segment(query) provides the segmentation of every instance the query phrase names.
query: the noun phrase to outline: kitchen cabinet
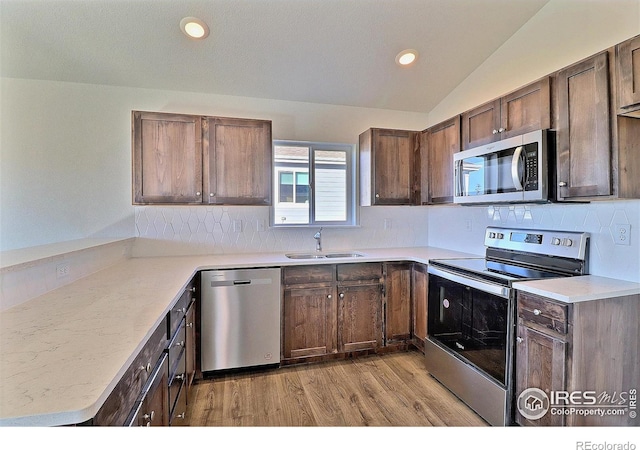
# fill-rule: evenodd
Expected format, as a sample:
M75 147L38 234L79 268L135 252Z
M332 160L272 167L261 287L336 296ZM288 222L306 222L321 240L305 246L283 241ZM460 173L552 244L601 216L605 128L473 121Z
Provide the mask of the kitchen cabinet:
M393 343L407 343L411 338L411 287L412 263L402 262L397 263L384 263L384 323L385 345L387 346Z
M271 205L271 174L272 154L271 121L215 117L132 111L133 204L218 204L241 205Z
M551 99L550 90L551 82L550 77L545 77L516 90L498 99L493 100L467 111L462 114L462 146L464 150L540 129L546 129L551 127Z
M412 273L411 301L412 307L412 318L413 340L414 345L424 351L424 344L427 338L427 309L428 287L428 264L414 263Z
M609 196L613 194L612 187L613 170L615 166L612 159L612 146L610 121L609 68L609 53L605 51L562 70L557 75L557 97L558 111L557 134L557 195L559 200L593 197Z
M616 46L617 73L618 103L618 114L629 115L635 117L640 118L640 34Z
M337 310L335 276L335 265L319 265L317 266L295 266L283 268L283 318L282 323L283 349L282 360L292 361L301 358L325 355L337 352Z
M282 363L287 364L317 360L331 355L344 354L354 351L375 350L383 345L382 322L382 305L383 267L382 263L352 263L354 264L293 266L282 268L283 280Z
M416 184L415 166L414 162L419 151L419 137L417 132L413 131L372 128L359 135L360 173L360 206L385 205L411 205L418 203L419 193L419 188Z
M147 386L150 379L155 372L154 370L163 356L167 343L166 333L167 327L167 320L165 316L117 384L91 422L95 426L121 426L125 424L132 410L138 407L140 399L149 390Z
M197 369L196 356L196 346L197 342L196 340L197 336L196 331L196 299L192 298L189 304L185 318L186 318L185 349L185 361L187 378L186 383L187 390L190 390L195 378Z
M271 121L213 117L207 117L203 123L203 159L205 163L203 173L206 197L205 202L211 204L256 205L271 205L272 142Z
M454 172L453 165L453 154L461 150L461 144L460 115L422 131L420 139L421 185L421 204L440 204L453 202L453 176Z
M337 265L338 301L338 352L348 352L366 350L375 350L383 345L382 320L382 298L383 282L382 263L355 263Z
M127 424L131 426L167 426L169 423L169 408L168 392L166 388L168 369L168 356L164 354L159 363L150 380L149 388L144 394L138 406L132 414L131 418L127 420Z
M202 203L202 175L201 118L197 116L134 111L132 117L133 175L133 204L163 203L168 204L181 204Z
M527 388L539 388L548 395L557 391L578 392L593 391L597 397L604 393L615 396L613 402L609 396L609 402L600 398L598 407L606 409L608 405L630 407L629 398L640 382L639 358L640 326L640 294L572 303L565 303L541 296L520 291L517 295L517 331L515 357L515 400ZM516 406L514 419L518 424L528 426L629 426L638 424L637 420L629 415L606 415L553 414L549 410L542 418L530 420L521 415ZM567 400L558 400L554 406L559 407L584 406L571 403Z

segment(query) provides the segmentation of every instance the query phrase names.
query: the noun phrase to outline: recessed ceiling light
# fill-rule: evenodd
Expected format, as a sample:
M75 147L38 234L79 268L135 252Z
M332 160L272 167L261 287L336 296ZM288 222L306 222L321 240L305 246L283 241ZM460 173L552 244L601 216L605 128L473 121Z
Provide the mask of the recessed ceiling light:
M180 27L183 32L189 37L193 39L202 39L206 38L209 34L209 29L206 23L198 18L192 17L184 17L180 22Z
M416 60L418 56L418 52L413 49L408 49L403 51L402 51L397 55L395 60L398 65L405 66L412 64Z

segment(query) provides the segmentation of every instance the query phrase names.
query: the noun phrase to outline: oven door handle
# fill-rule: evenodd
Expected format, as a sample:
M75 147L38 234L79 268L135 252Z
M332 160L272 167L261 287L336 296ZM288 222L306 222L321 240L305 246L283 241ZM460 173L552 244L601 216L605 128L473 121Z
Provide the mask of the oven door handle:
M491 294L508 299L510 298L510 288L494 284L484 282L436 268L432 265L428 265L428 273L432 274L463 285Z

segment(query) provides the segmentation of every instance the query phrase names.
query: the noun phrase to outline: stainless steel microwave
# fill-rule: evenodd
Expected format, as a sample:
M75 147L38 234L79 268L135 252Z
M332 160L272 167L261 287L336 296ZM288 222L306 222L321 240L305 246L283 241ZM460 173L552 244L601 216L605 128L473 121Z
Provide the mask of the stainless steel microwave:
M469 204L547 202L549 198L549 166L552 162L550 155L554 144L553 132L549 130L538 130L454 154L454 203Z

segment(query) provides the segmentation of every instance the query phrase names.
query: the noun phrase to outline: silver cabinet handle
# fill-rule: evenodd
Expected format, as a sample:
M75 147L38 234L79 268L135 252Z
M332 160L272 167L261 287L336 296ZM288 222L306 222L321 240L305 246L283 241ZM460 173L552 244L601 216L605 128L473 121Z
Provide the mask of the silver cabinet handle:
M183 308L179 308L175 310L175 312L182 313L186 313L186 309L184 306Z
M200 196L201 194L201 192L196 192L196 196Z
M179 374L178 376L177 374L175 378L178 380L184 380L185 378L185 374Z
M344 293L340 293L339 296L341 299L344 298L345 294Z
M495 129L491 132L494 134L494 135L498 133L499 131Z
M330 293L328 296L327 294L327 299L331 299L332 297L332 296Z
M154 420L155 412L154 410L147 414L145 414L143 415L143 419L148 420L146 421L151 422Z
M541 314L541 311L538 309L534 309L533 312L533 314L537 316Z
M521 343L523 342L523 338L521 337L517 337L516 339L517 343Z
M186 412L182 412L184 413L181 413L177 415L176 414L176 418L183 419L186 417Z
M182 341L174 343L174 347L179 347L184 346L184 341Z
M507 130L506 129L506 128L501 128L497 131L501 133Z
M186 323L186 327L190 327L189 328L194 326L193 322L191 322L187 324Z
M190 287L189 291L194 293L196 292L196 288L195 286L191 288Z
M566 187L567 185L567 183L565 182L559 182L558 185L560 187Z
M144 365L139 367L139 370L143 371L150 372L151 368L151 364L149 363L145 366Z
M375 195L376 198L380 198L380 196L377 192Z
M210 193L209 196L212 197L214 196L214 193Z

